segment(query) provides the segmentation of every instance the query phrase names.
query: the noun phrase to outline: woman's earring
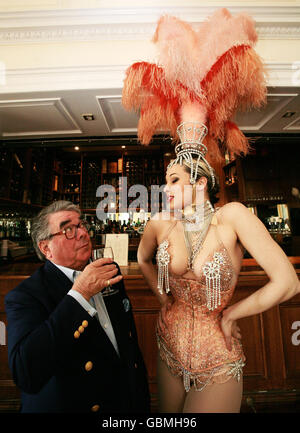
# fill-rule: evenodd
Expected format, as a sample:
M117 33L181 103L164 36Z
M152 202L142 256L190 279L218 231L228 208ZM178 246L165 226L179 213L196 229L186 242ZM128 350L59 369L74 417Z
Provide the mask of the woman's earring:
M195 211L196 209L196 184L197 183L193 184L192 189L192 210Z

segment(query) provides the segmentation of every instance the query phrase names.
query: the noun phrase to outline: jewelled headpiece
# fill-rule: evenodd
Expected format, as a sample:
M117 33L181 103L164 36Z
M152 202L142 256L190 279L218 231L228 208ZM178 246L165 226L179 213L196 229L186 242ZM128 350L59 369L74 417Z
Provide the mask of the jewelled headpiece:
M175 146L176 159L172 160L168 167L169 168L176 164L182 165L184 160L190 165L190 183L195 185L197 177L197 170L201 159L205 162L210 172L213 187L215 184L215 176L212 168L205 158L208 149L202 141L207 134L208 130L204 124L197 122L182 122L177 129L177 133L180 139L180 143ZM196 164L193 162L196 158Z

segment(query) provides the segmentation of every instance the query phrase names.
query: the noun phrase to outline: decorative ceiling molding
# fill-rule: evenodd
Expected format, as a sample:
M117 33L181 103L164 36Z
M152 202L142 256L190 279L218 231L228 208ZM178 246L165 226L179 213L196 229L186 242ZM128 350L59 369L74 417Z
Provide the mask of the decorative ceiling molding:
M121 40L150 40L155 30L155 24L144 23L140 24L113 24L108 24L68 26L56 26L44 28L40 27L29 28L27 27L15 29L0 29L0 44L14 44L19 42L24 43L35 43L66 41ZM256 25L257 32L260 39L278 39L282 40L291 39L300 39L300 25L296 25L289 23L281 24L262 24L260 23Z
M8 110L19 110L19 115L26 112L29 118L28 114L32 109L32 118L36 119L32 122L33 130L22 130L17 123L16 128L12 131L5 131L5 125L2 133L2 137L16 137L48 135L55 135L63 134L74 135L82 134L82 131L75 119L68 109L65 105L63 100L57 97L53 98L49 97L50 98L32 98L22 99L0 100L0 111L4 109L8 112ZM42 130L40 126L40 120L42 127L47 123L45 116L50 119L54 112L58 116L57 119L62 121L63 129L59 130L54 129ZM37 112L40 112L40 116L36 117ZM43 108L43 112L40 110Z
M154 32L157 20L161 15L166 13L177 16L196 25L201 22L217 8L215 7L199 7L195 8L191 7L148 8L128 9L89 9L34 11L0 13L0 44L6 44L61 41L116 40L150 40ZM287 7L275 6L269 7L249 6L245 7L237 6L227 7L232 13L247 12L255 19L258 34L261 39L300 39L300 7Z
M43 68L9 69L5 70L5 79L0 85L0 94L19 92L63 90L90 89L122 89L126 70L129 65L107 65L103 66L91 66ZM286 63L266 62L265 64L268 74L268 78L267 85L271 87L300 87L300 62Z

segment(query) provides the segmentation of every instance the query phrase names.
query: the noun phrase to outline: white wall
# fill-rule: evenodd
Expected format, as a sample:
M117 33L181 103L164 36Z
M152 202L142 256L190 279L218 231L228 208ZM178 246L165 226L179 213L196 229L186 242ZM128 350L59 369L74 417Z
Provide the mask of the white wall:
M88 0L84 1L74 0L0 0L0 60L5 65L7 77L7 87L2 86L0 92L11 92L16 84L16 91L26 90L26 82L21 86L22 75L29 77L30 71L50 74L53 69L57 75L59 69L72 68L73 73L80 68L83 86L88 86L87 79L81 69L99 68L101 72L105 71L109 80L110 68L118 67L119 73L114 83L110 81L110 86L117 87L122 86L122 77L127 66L136 61L153 61L155 57L155 48L151 42L152 37L158 17L163 13L170 13L194 23L200 22L217 7L227 7L234 13L247 10L256 20L259 37L257 50L271 71L269 84L290 86L293 66L300 61L300 0L270 1L251 0L247 2L237 1L165 0L158 1L118 0ZM43 82L44 90L48 90L47 84ZM80 84L77 79L76 83L77 89Z
M226 7L239 5L246 6L251 6L255 5L262 6L294 6L300 4L299 0L263 0L265 1L257 0L246 1L236 0L204 1L200 0L8 0L0 0L0 11L33 10L69 9L96 8L124 8L122 9L160 6L161 7L176 7L189 6L196 7L205 5L206 6L219 6Z

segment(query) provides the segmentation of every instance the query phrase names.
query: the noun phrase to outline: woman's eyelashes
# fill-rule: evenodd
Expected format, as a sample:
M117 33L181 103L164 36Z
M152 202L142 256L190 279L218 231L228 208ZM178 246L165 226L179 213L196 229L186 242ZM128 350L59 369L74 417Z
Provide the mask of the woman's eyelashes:
M171 183L173 184L178 181L178 178L174 178L176 179L172 179Z

